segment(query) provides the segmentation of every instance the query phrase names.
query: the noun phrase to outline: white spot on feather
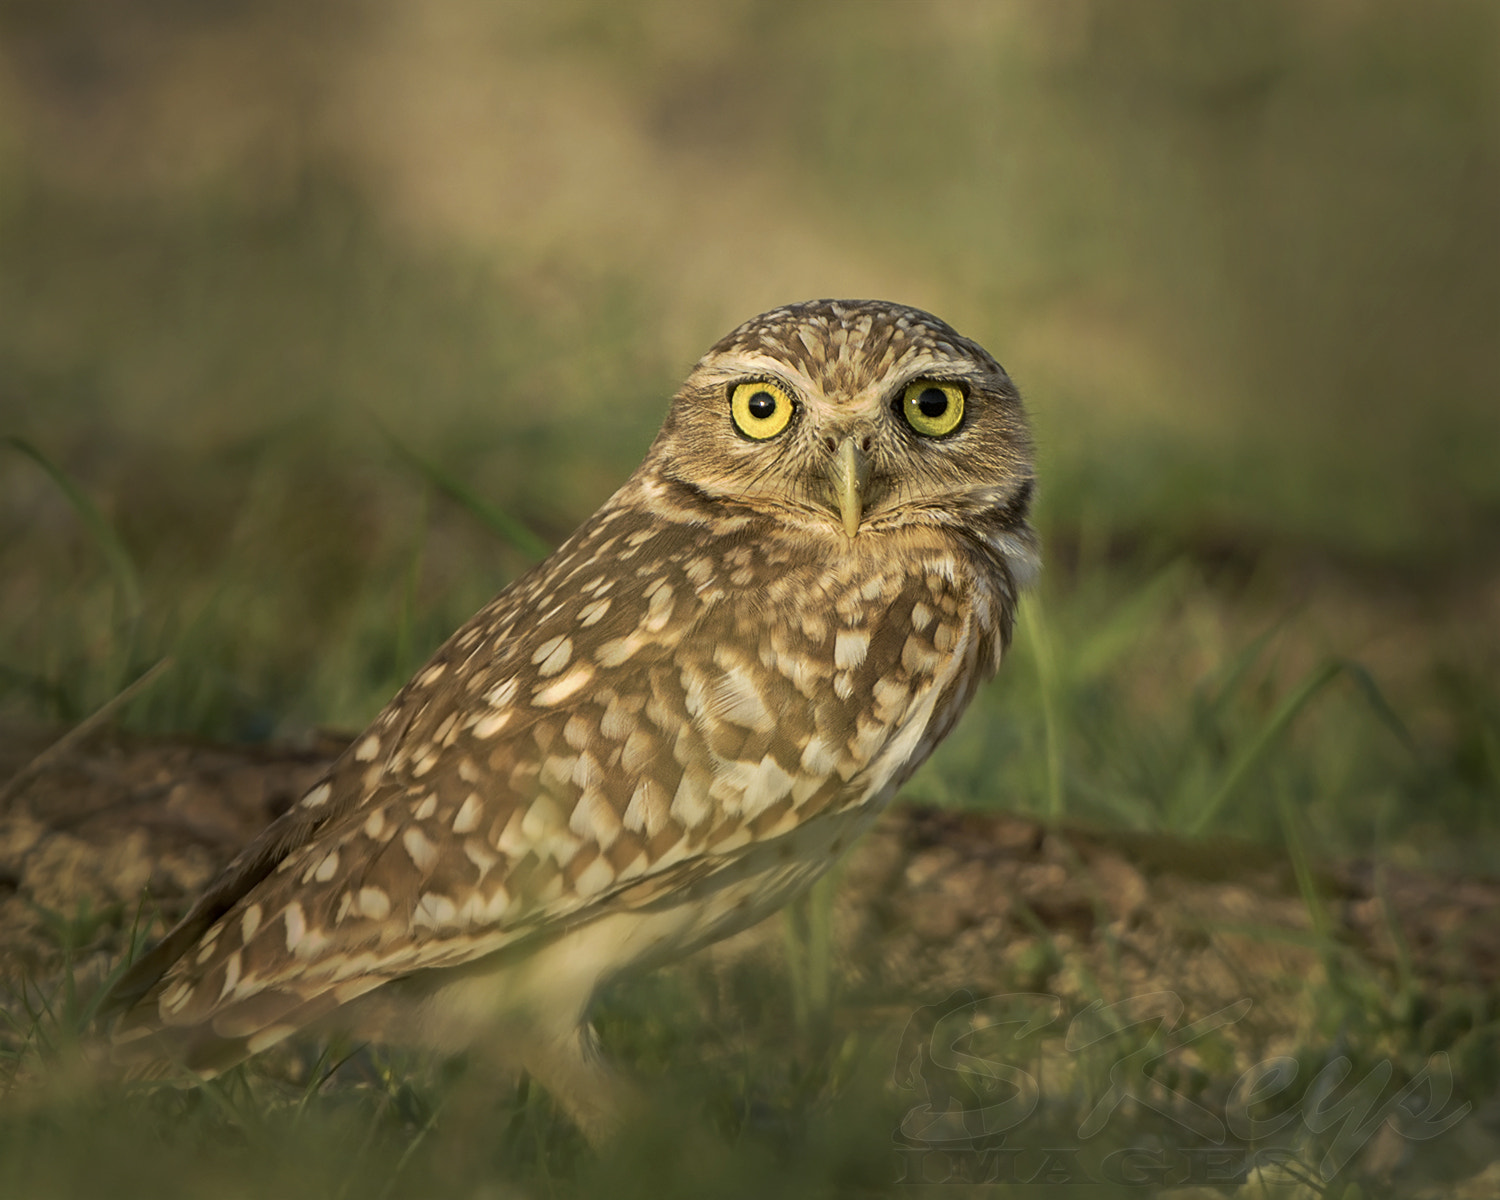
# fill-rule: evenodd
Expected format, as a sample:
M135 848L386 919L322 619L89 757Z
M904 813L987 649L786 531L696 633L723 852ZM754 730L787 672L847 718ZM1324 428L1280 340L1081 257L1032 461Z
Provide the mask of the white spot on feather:
M551 684L536 691L533 696L533 703L542 706L550 706L560 703L576 693L592 680L595 670L587 664L580 664Z
M660 632L670 622L674 601L674 588L662 581L650 594L647 613L643 623L644 629L650 632Z
M463 847L465 855L478 871L478 881L482 882L487 874L499 860L495 855L491 854L479 844L472 840L466 840Z
M531 662L538 665L538 673L544 678L557 674L565 668L570 660L573 649L571 639L563 634L542 643L533 654Z
M635 832L643 832L651 838L667 823L668 809L661 787L652 780L643 778L636 786L623 817L623 826Z
M484 921L492 923L498 922L510 906L510 896L506 889L502 886L498 887L485 906L483 916Z
M729 773L730 778L742 788L740 803L741 816L746 820L751 819L791 792L794 778L782 768L772 755L767 754L759 764L736 763Z
M637 631L625 637L612 639L599 646L594 656L596 662L606 668L612 668L620 665L627 661L636 653L651 642L652 639Z
M573 810L569 823L570 829L584 839L594 841L602 850L608 848L618 837L621 821L602 794L593 790L585 790Z
M514 699L519 687L519 680L515 677L511 677L492 688L485 694L484 699L491 707L502 708L510 703Z
M937 667L940 657L936 651L930 648L919 637L913 636L907 639L903 647L901 663L904 669L911 675L918 676L930 673Z
M357 899L361 915L374 920L383 920L388 916L391 908L389 897L383 889L371 886L360 888Z
M670 808L670 815L686 828L693 829L704 821L710 813L710 807L706 796L702 790L696 786L689 775L684 774L674 795Z
M870 634L868 630L860 629L845 629L838 632L835 639L834 663L840 670L849 670L857 667L865 660L870 642Z
M477 793L470 793L463 802L453 820L451 827L454 833L463 834L471 832L478 827L480 817L482 810L482 805Z
M180 980L171 987L162 993L159 1000L159 1010L164 1013L174 1013L183 1008L192 996L193 988L187 980Z
M753 678L745 668L737 665L727 670L713 682L707 708L712 716L758 732L767 732L775 727L775 719L765 705ZM689 704L689 712L695 711L695 706Z
M529 814L529 810L525 813L515 810L495 840L496 849L511 858L518 858L524 856L531 846L530 835L526 830L526 818Z
M809 740L803 751L800 764L804 772L821 780L831 774L837 764L837 750L815 734Z
M412 776L419 778L425 776L433 769L437 761L436 749L430 744L427 749L419 756L412 768Z
M578 895L585 898L595 895L614 882L615 876L613 866L601 855L579 874L575 884L575 889Z
M325 781L305 795L301 802L301 806L307 808L319 807L327 802L331 795L331 784Z
M218 998L222 1000L233 991L240 979L242 968L242 959L241 952L237 950L226 960L224 983Z
M876 682L873 689L877 718L885 723L895 725L909 698L909 691L902 683L894 679L883 679Z
M304 912L300 904L294 901L285 908L283 915L286 928L286 948L288 952L295 952L306 936L307 928Z
M419 900L412 918L414 925L435 928L453 924L456 918L457 910L453 901L446 896L435 893L424 893Z
M600 621L608 612L612 604L612 600L608 598L601 598L590 603L580 610L578 622L581 627L589 627Z
M500 711L490 713L476 722L473 728L473 735L479 739L486 739L492 737L508 725L514 714L514 709L505 709Z
M419 872L426 873L437 863L438 852L422 831L415 828L407 828L402 835L402 844Z
M252 1056L281 1042L297 1031L297 1027L289 1025L275 1025L259 1031L246 1040L246 1052Z
M619 741L628 738L635 724L635 713L615 695L609 702L599 724L599 732L602 736L611 740Z

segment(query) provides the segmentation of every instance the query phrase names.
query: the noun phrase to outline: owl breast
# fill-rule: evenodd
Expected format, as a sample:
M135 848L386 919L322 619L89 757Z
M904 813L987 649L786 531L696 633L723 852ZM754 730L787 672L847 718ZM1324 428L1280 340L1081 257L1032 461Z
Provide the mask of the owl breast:
M649 836L669 826L685 831L683 851L721 855L781 835L820 815L878 807L917 768L958 717L980 682L994 671L1008 634L1011 606L1007 570L970 545L932 530L832 539L820 547L764 527L717 539L693 538L668 529L641 541L641 565L620 589L642 587L635 609L649 612L654 598L669 593L674 601L656 647L636 646L631 670L610 677L588 703L630 707L634 715L628 733L602 712L597 725L600 741L617 745L599 762L625 829ZM601 632L604 663L651 634L638 622Z
M830 539L826 548L754 527L733 538L704 539L668 529L638 540L639 554L616 564L617 589L643 589L634 611L650 611L652 597L669 592L675 599L659 643L634 649L630 671L605 676L605 693L579 699L589 725L611 749L600 757L600 788L611 795L624 835L665 836L662 854L636 879L627 867L599 920L596 952L612 961L604 975L675 958L755 923L807 887L854 841L956 722L979 684L993 672L1010 631L1009 574L969 544L931 531ZM613 661L610 648L648 636L638 622L603 631L604 660ZM628 733L606 715L612 705L635 713ZM565 812L575 799L559 790L556 807ZM541 779L564 775L543 765Z

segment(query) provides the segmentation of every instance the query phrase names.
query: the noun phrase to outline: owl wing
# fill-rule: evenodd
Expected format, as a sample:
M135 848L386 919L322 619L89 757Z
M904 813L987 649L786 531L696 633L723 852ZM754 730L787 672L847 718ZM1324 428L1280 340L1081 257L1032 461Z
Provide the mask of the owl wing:
M954 691L988 653L955 588L952 562L846 577L852 566L768 562L752 538L718 544L671 526L613 534L607 513L459 630L314 788L233 863L181 923L116 988L115 1008L127 1008L115 1038L208 1074L260 1050L385 982L413 972L470 962L540 930L620 906L649 902L832 807L855 803L926 755L918 740L964 701Z

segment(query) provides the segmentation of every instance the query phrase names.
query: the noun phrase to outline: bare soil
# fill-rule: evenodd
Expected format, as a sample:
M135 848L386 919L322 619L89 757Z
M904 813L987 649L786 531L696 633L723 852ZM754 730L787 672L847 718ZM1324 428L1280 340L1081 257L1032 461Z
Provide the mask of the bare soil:
M1252 843L1058 827L1008 813L961 813L910 804L892 809L854 850L842 869L835 919L839 956L848 969L896 993L956 986L1041 985L1079 965L1131 989L1190 985L1208 999L1234 999L1279 977L1298 987L1332 949L1434 986L1469 984L1492 990L1500 979L1500 881L1434 875L1367 860L1315 864L1317 904L1308 906L1285 852ZM0 727L0 779L13 781L0 789L0 976L44 975L61 961L54 925L88 912L102 918L99 939L139 918L142 936L161 930L239 848L292 803L349 743L343 735L325 734L309 745L229 745L104 735L39 770L28 767L57 737L52 731Z
M841 981L839 1022L887 1022L967 988L973 995L1054 994L1076 1010L1094 1002L1170 992L1182 1000L1182 1024L1253 1001L1225 1027L1233 1059L1228 1078L1272 1053L1296 1053L1317 1026L1315 1006L1329 995L1330 972L1360 972L1373 1005L1396 1001L1437 1013L1454 994L1489 1011L1500 988L1500 881L1439 876L1370 861L1319 863L1301 884L1282 849L1244 843L1056 827L1007 813L960 813L909 804L889 811L842 865L832 917L832 963ZM239 847L292 803L349 742L329 734L306 746L241 746L102 735L38 764L55 731L0 727L0 809L0 987L44 986L64 968L102 978L129 942L159 935ZM715 964L730 967L784 953L781 929L774 920L710 951ZM1484 1130L1494 1113L1463 1126L1469 1174L1500 1158L1500 1142ZM1373 1141L1370 1154L1386 1153L1390 1138Z

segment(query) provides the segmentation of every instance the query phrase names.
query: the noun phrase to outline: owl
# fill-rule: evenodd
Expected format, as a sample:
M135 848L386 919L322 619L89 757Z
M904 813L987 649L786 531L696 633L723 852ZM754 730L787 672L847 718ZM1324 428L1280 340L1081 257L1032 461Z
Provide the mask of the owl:
M776 309L748 321L715 345L692 369L639 469L569 539L456 632L318 782L229 865L176 927L121 978L110 999L116 1056L209 1077L303 1030L476 1053L533 1075L596 1143L616 1129L630 1087L599 1054L588 1018L596 995L615 977L676 959L761 920L813 883L870 823L952 727L1009 645L1018 596L1039 567L1028 512L1034 485L1030 436L1016 388L987 351L926 312L882 301L814 301Z

